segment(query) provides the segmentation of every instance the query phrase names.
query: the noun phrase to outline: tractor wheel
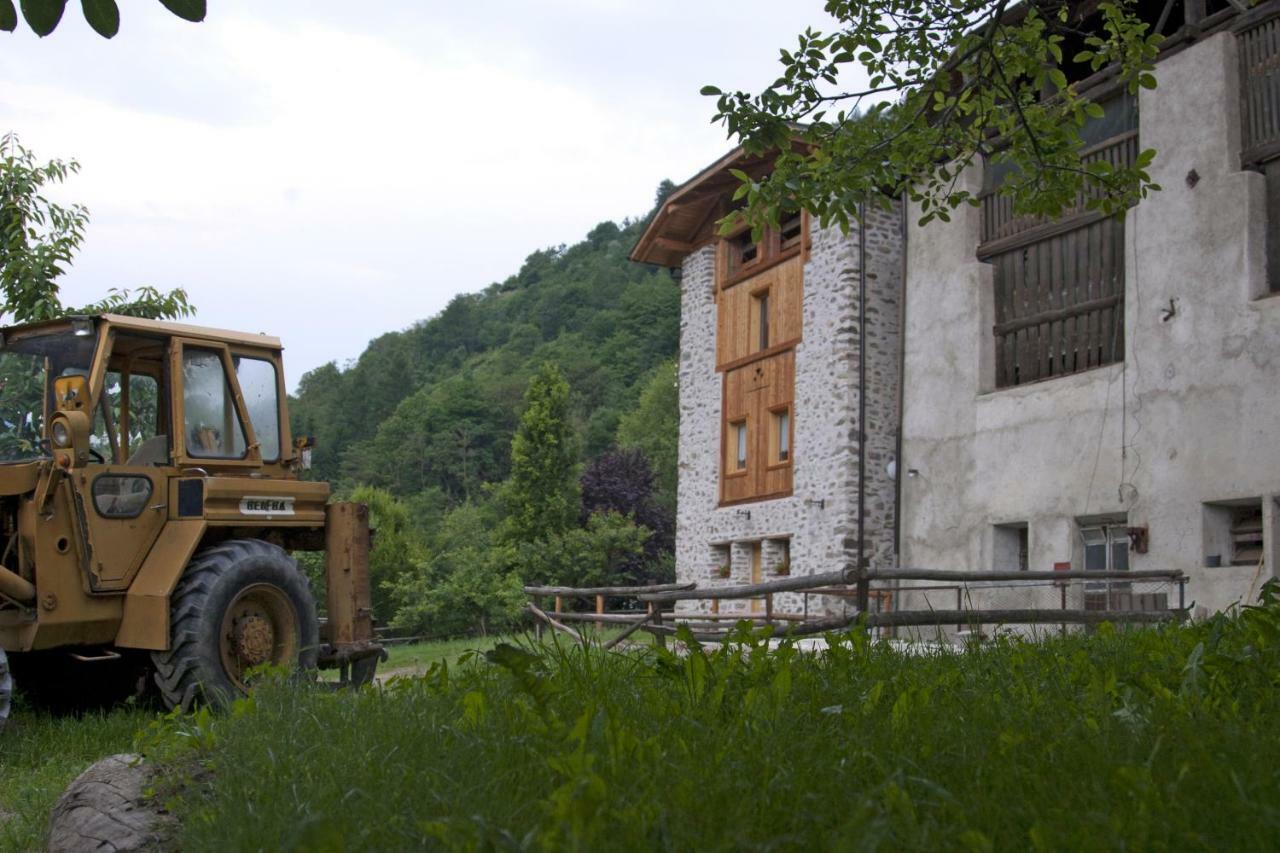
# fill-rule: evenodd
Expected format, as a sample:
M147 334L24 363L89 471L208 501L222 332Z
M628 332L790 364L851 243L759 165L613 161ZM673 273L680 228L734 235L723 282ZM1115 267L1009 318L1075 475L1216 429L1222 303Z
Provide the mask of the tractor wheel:
M10 714L13 685L13 681L6 654L4 650L0 648L0 732L4 728Z
M309 585L292 558L279 547L259 540L232 540L202 550L187 567L171 599L170 650L151 655L157 671L156 680L166 706L188 708L198 699L222 705L247 692L246 673L252 668L266 664L310 670L316 666L319 649L318 617Z

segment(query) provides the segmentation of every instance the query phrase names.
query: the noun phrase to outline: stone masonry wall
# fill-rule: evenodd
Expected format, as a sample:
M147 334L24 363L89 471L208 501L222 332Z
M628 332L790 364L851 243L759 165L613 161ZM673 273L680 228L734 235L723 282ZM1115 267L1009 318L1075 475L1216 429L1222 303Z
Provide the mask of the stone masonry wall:
M689 255L683 264L680 374L680 437L676 552L678 580L706 587L750 583L752 542L763 540L762 559L766 580L784 557L780 540L789 539L791 575L832 571L857 560L858 362L859 230L843 236L838 229L820 229L813 220L811 258L804 266L803 339L796 349L793 452L794 488L792 497L719 507L722 386L715 365L715 249L709 245ZM894 560L894 484L886 469L895 452L897 424L899 307L902 255L899 209L867 211L867 369L866 544L873 565L887 565ZM845 599L782 593L773 600L776 612L818 615L844 612ZM751 612L752 601L723 601L720 613ZM683 612L709 612L710 602L687 602L680 607Z

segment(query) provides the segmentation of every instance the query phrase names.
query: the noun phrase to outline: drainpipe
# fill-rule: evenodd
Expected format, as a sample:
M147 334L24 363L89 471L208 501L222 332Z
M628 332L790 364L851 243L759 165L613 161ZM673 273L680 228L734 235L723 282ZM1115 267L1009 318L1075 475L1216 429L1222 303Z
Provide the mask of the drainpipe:
M865 545L866 451L867 432L866 427L866 342L867 258L866 241L867 237L866 200L865 194L859 206L860 243L859 250L860 261L859 282L859 395L858 432L859 437L857 514L858 540L856 601L859 614L867 614L869 607L869 582L865 577L867 566Z
M901 568L902 536L902 484L904 475L903 458L903 431L905 400L906 312L907 288L907 201L905 190L900 201L900 241L901 255L899 309L899 327L897 421L895 455L896 467L895 475L894 540L895 564Z

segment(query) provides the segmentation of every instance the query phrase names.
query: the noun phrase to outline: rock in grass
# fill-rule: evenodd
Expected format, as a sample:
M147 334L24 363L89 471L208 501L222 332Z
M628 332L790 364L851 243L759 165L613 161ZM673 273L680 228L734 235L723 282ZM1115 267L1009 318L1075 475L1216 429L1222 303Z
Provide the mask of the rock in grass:
M68 851L101 851L105 853L124 853L128 851L152 851L166 849L172 826L171 817L143 794L151 782L151 771L138 755L120 754L105 758L92 765L70 784L52 811L48 848L49 853Z

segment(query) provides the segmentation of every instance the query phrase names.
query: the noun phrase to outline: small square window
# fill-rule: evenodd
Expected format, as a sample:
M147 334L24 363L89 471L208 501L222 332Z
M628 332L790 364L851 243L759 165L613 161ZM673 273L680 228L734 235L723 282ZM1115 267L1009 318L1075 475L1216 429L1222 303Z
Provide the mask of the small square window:
M1029 534L1027 524L1023 523L994 525L993 530L993 571L1027 571L1029 567Z

